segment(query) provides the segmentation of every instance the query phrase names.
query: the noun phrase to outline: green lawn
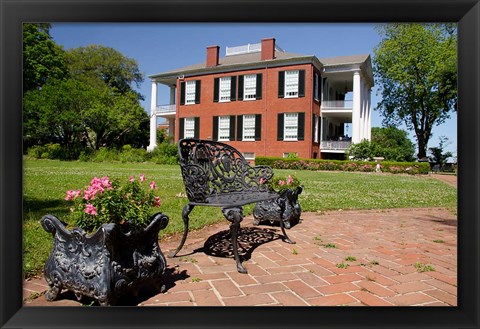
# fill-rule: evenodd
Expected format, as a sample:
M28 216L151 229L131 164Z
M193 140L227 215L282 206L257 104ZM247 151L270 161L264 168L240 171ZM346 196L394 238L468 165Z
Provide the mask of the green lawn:
M66 222L71 203L64 200L66 190L84 188L94 176L105 176L127 180L129 176L144 173L148 181L155 180L157 184L162 201L161 211L168 215L170 219L169 225L161 232L161 236L183 231L181 211L188 199L176 196L185 192L178 165L158 165L151 163L107 163L67 162L51 160L25 160L24 166L24 265L26 276L38 274L41 270L51 248L51 236L42 229L39 223L40 218L46 214L53 214ZM283 176L293 173L304 184L305 189L299 198L303 211L319 211L345 209L375 209L417 207L444 207L456 209L457 201L457 189L427 176L413 176L367 173L298 171L284 170L275 170L276 174ZM191 215L190 229L196 229L224 219L219 208L203 207L196 207ZM244 213L250 213L254 206L247 206Z

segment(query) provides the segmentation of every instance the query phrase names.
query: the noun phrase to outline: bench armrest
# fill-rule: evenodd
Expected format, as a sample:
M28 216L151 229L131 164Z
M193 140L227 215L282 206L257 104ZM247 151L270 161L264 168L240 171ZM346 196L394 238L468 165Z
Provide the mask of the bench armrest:
M186 164L181 166L182 176L186 192L188 199L192 202L205 202L206 198L209 193L209 186L208 182L209 176L201 166L196 164Z

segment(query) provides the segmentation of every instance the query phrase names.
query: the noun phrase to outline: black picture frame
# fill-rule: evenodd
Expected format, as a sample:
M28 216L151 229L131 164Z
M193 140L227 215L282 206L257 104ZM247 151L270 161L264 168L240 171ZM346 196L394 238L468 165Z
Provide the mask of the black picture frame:
M0 0L1 45L0 92L0 242L1 246L0 297L0 324L2 328L259 328L332 328L368 328L373 327L386 328L423 327L446 328L479 328L479 207L479 181L480 71L480 0L297 0L293 1L273 0L244 1L238 0L143 0L139 1L81 0L74 1L44 0L28 1ZM282 22L286 23L305 22L400 22L459 22L459 32L458 188L459 194L458 214L459 220L458 237L458 307L358 307L227 307L164 307L22 307L22 174L22 23L27 22Z

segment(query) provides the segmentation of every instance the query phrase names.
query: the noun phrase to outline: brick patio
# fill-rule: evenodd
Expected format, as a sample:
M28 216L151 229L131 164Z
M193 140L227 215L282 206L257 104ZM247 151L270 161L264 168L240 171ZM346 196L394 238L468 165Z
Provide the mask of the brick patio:
M457 306L457 216L448 209L423 209L370 210L366 211L334 211L322 213L303 213L301 223L288 230L288 235L298 243L292 246L281 241L281 232L278 227L262 226L252 226L252 217L246 217L241 228L250 234L238 238L241 244L240 252L245 258L244 264L248 271L247 275L237 273L231 251L226 255L217 253L213 245L220 243L229 247L228 225L226 221L189 234L186 245L177 258L167 259L168 265L165 277L166 291L158 294L145 291L135 298L131 296L122 301L122 305L157 306L277 306L284 305L307 306L314 305L327 306ZM47 288L46 282L38 277L24 283L24 304L35 306L63 306L80 305L72 294L64 293L59 301L47 302L42 295ZM166 254L178 245L179 235L160 242L162 250ZM431 266L427 270L422 272L421 264Z

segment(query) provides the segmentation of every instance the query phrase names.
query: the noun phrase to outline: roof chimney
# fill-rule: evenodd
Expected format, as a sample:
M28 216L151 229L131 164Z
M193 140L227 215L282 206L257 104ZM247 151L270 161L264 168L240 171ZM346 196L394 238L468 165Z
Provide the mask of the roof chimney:
M266 39L262 39L261 42L261 60L271 60L275 58L275 38L268 38Z
M207 47L207 56L206 65L207 67L211 67L218 66L219 62L219 46L209 46L211 47Z

